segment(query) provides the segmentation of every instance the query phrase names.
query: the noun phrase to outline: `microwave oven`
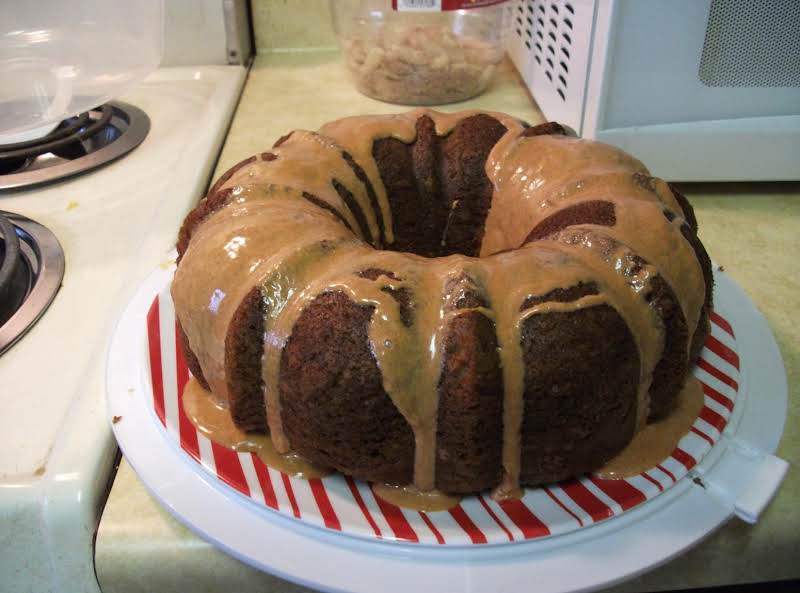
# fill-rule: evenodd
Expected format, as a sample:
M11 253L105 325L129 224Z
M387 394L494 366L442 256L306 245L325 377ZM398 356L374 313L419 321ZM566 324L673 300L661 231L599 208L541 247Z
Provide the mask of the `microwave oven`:
M513 0L505 5L506 50L547 119L566 123L580 135L617 145L647 163L654 175L675 181L800 180L800 3L796 0Z

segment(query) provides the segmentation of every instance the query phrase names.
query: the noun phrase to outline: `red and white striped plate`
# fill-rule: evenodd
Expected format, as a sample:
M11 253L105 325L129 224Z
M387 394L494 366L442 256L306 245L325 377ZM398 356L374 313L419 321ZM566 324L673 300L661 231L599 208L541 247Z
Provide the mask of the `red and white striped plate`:
M459 505L447 511L427 513L399 508L375 496L370 484L339 475L309 480L298 479L268 467L253 453L237 452L214 443L198 432L184 414L180 399L189 375L175 332L175 315L167 283L153 301L146 317L147 344L153 417L166 432L169 440L186 454L200 471L205 471L252 502L311 525L358 537L433 545L505 544L572 532L620 515L664 492L684 477L719 439L733 412L739 388L739 365L734 329L729 321L716 312L711 314L712 328L694 373L702 383L705 396L704 406L691 429L680 441L670 456L642 474L622 480L605 480L592 475L538 488L529 488L521 500L498 502L483 494L465 497Z

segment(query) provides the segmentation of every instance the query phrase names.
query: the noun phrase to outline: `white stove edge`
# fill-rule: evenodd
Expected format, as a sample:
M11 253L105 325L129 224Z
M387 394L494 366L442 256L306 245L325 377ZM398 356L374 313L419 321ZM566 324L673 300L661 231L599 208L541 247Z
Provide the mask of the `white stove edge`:
M91 351L88 364L78 373L79 381L62 385L72 397L44 464L0 478L0 571L3 591L30 591L99 592L93 564L93 545L102 501L106 496L111 466L117 451L106 414L104 370L107 347L113 328L111 323L96 335L85 336ZM36 206L25 206L24 197L69 185L73 193L96 175L124 175L120 182L151 199L142 198L143 207L151 207L150 225L139 230L138 245L130 245L126 277L114 299L112 320L118 318L141 280L173 249L176 227L193 202L203 193L224 139L247 72L240 66L161 68L121 99L149 110L153 126L149 135L155 136L156 127L166 122L158 122L156 103L186 98L185 118L170 123L170 130L191 133L165 187L155 195L147 193L148 178L131 179L124 158L103 169L61 183L0 198L0 208L25 214L48 226L59 226L56 212L50 207L37 212ZM27 360L23 370L15 357L14 377L23 372L43 373L44 362ZM192 92L194 81L201 83L208 90L201 100ZM136 151L153 150L153 158L164 157L147 140ZM179 91L169 97L153 95L156 91L174 87ZM47 331L48 313L40 321L39 333ZM0 376L11 377L11 371L0 362ZM91 216L114 216L109 211L86 213ZM66 283L70 282L70 255L68 251ZM193 117L199 125L182 130ZM80 332L80 321L75 319L75 331ZM15 348L23 346L29 334ZM5 395L14 396L12 382L12 388Z

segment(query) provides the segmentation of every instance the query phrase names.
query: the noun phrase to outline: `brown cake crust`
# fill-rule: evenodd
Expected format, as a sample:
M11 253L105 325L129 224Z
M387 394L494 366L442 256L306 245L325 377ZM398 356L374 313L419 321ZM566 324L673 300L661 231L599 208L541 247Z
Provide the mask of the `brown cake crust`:
M444 492L465 493L495 487L500 481L502 474L503 377L498 354L496 333L493 322L477 311L467 311L458 315L450 322L444 344L442 375L438 386L439 398L437 418L436 487Z
M570 133L566 127L556 122L544 122L546 123L539 124L535 126L531 126L522 131L520 135L523 137L531 137L545 135L570 135Z
M263 338L264 330L264 309L260 288L256 287L249 291L234 314L226 339L225 356L229 408L235 424L244 431L262 433L267 432L267 422L264 395L264 384L262 376Z
M393 243L385 247L390 250L412 252L431 257L436 251L432 238L439 218L436 212L442 205L435 195L420 195L414 180L414 168L413 145L406 144L397 138L380 138L373 144L372 153L379 166L382 181L388 195L392 196L390 203L395 239ZM421 144L431 140L425 135L429 132L429 127L425 125L425 118L420 118L417 123L417 130L420 135L417 140Z
M693 232L697 233L698 226L693 207L687 198L680 192L675 184L668 183L668 185L681 208L683 212L683 217L689 225Z
M688 331L682 310L673 290L659 274L650 280L650 291L646 296L646 300L653 308L663 324L665 337L662 355L654 370L650 393L649 419L654 420L664 417L672 408L677 394L683 385L688 369L688 361L694 361L696 355L692 356L688 340ZM552 237L559 231L569 227L588 223L604 226L613 226L616 221L613 204L601 201L588 201L566 207L540 222L530 233L525 243ZM635 266L630 273L637 273L649 264L644 258L634 255ZM664 211L668 219L675 214Z
M583 224L593 224L612 227L616 224L615 206L610 202L598 200L592 200L565 207L538 223L530 232L522 245L545 238L567 227Z
M319 296L306 307L296 323L281 358L280 375L280 398L284 430L294 450L313 462L355 477L395 484L409 484L413 476L414 440L411 430L384 390L380 371L370 351L367 326L374 309L355 304L341 292L330 292Z
M463 119L442 142L442 153L440 178L448 212L441 240L442 248L438 255L442 256L457 253L470 256L477 256L480 250L485 220L491 205L493 187L484 170L484 165L491 150L506 131L505 127L491 116L481 114Z
M711 260L705 248L694 231L685 224L681 228L682 233L693 249L701 267L706 288L704 303L698 325L693 336L690 348L690 360L693 364L699 356L710 330L709 314L713 308L713 297L714 281Z
M661 358L653 371L652 382L650 389L650 401L649 420L656 420L665 416L673 407L677 395L684 383L688 369L688 331L683 313L673 291L660 275L651 280L652 291L646 297L663 322L665 339ZM642 259L642 265L646 264Z
M437 257L455 253L476 256L480 248L483 226L490 207L493 188L483 169L489 151L507 129L491 116L479 114L464 119L456 125L450 133L442 137L437 136L434 123L429 117L419 117L416 126L416 140L407 144L395 138L380 138L374 143L372 153L379 167L380 175L387 192L391 197L390 204L396 237L393 243L385 248L395 251L407 251L428 257Z
M555 313L531 316L523 323L522 342L525 370L524 410L522 428L521 483L529 485L558 481L596 468L622 449L630 440L634 432L639 365L638 350L627 326L616 311L606 304L566 313ZM602 343L586 340L586 334L605 337Z

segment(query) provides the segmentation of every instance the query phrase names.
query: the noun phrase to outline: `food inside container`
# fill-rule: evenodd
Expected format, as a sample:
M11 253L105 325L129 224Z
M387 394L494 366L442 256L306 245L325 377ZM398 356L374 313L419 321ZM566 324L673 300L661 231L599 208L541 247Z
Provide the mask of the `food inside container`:
M334 24L349 72L358 90L368 96L387 102L416 105L434 105L462 101L486 90L503 55L501 34L502 8L498 6L432 13L400 12L392 9L390 2L332 2Z

